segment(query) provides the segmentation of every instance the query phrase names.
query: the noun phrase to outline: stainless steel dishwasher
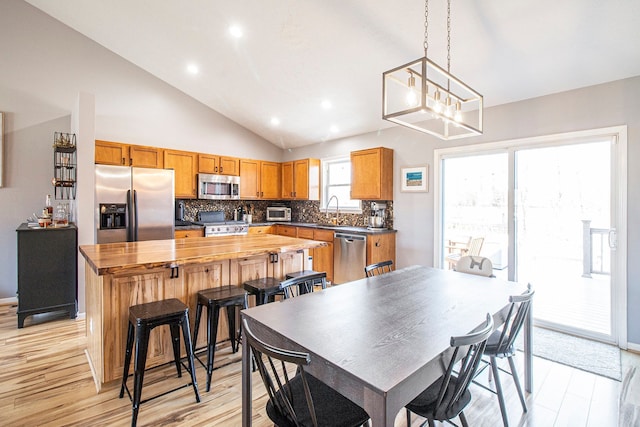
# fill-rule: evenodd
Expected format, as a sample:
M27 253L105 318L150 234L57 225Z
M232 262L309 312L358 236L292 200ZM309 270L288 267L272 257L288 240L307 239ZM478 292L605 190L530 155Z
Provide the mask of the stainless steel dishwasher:
M336 232L334 235L334 283L340 284L365 277L364 269L366 261L366 236Z

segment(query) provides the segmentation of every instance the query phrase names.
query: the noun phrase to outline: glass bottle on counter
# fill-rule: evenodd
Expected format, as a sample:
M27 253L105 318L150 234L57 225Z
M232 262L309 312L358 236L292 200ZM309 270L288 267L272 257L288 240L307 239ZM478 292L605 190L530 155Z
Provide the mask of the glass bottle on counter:
M67 207L61 203L58 203L55 213L53 216L53 227L66 227L68 224L68 216Z
M53 215L53 207L51 201L51 195L48 194L46 197L45 208L47 212L50 217Z

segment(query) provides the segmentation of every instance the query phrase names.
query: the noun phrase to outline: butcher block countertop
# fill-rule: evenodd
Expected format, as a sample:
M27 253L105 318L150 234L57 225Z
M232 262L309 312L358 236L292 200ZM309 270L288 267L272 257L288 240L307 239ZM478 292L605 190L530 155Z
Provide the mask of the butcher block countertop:
M174 264L197 264L220 260L241 258L272 253L283 253L313 248L328 245L324 242L267 234L251 234L240 236L225 236L131 242L116 243L93 245L81 245L79 249L88 264L96 274L101 275L120 273L136 272L161 267L170 267Z

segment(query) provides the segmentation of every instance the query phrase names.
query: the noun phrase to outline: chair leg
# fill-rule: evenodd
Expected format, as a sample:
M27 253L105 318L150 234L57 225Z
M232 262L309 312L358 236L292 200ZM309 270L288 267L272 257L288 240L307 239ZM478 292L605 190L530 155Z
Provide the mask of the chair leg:
M131 359L133 345L134 339L134 326L129 321L128 326L127 342L125 354L124 369L121 388L119 398L123 398L126 385L126 381L128 376Z
M135 354L134 367L134 387L132 412L132 427L136 427L138 413L141 400L141 395L145 370L150 330L146 327L138 326L136 332Z
M191 337L189 325L189 319L186 311L184 317L181 323L184 342L187 355L188 367L191 377L192 386L196 397L196 402L200 403L200 397L197 384L197 380L195 370L195 361L193 347L191 341Z
M180 344L179 325L176 323L169 324L172 342L173 351L174 357L174 361L178 377L181 377L180 349Z
M513 379L518 392L522 407L524 412L527 412L527 407L523 392L521 386L518 375L516 367L512 356L511 355L508 359L510 366L512 374Z
M411 411L410 413L409 409L405 409L406 411L406 415L407 427L410 427L411 425Z
M201 318L202 310L203 305L198 301L196 308L195 319L194 330L192 342L192 350L195 352L197 344L197 340Z
M469 427L469 425L465 416L463 412L460 412L459 416L461 423L463 427Z
M236 339L237 333L235 329L236 310L234 305L226 307L228 323L229 336L231 341L232 353L236 353L238 349L238 343Z
M496 393L498 397L501 412L503 421L504 427L508 427L508 420L504 398L502 387L499 375L496 357L493 356L490 358L492 371L495 381L496 389Z
M209 306L208 315L208 331L207 338L208 336L207 351L207 374L206 391L210 392L211 380L213 370L215 351L215 345L217 338L218 321L220 308L215 303L212 308Z

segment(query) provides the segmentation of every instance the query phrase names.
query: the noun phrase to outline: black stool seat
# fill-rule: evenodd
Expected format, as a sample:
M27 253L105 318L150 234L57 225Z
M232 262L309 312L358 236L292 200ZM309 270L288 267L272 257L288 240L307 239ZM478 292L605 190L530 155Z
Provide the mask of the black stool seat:
M285 279L300 278L298 277L313 275L318 275L319 272L312 270L304 270L302 271L292 272L285 274ZM326 287L326 274L324 278L313 279L313 286L321 285L324 290Z
M122 383L119 397L123 398L125 389L132 399L133 410L132 419L132 426L136 426L141 397L150 331L157 326L166 325L170 327L175 364L178 376L181 377L180 345L179 330L181 326L187 355L188 367L191 377L191 382L196 398L196 402L201 402L197 386L194 361L189 326L188 307L178 299L168 299L159 301L136 305L129 308L129 322ZM134 342L135 337L134 384L134 392L132 397L126 385Z
M280 281L271 277L264 277L266 278L261 278L244 282L243 285L244 289L250 294L256 296L256 304L259 305L274 301L276 295L283 295L283 292L280 288Z
M198 291L197 298L196 314L193 343L193 352L195 353L198 334L203 305L207 307L207 361L206 365L196 356L197 360L207 369L207 377L206 392L210 391L211 380L213 369L215 353L215 345L217 338L218 321L221 307L226 307L231 345L233 353L237 352L240 339L240 332L236 333L235 321L236 319L236 307L247 308L247 292L236 286L225 286Z

